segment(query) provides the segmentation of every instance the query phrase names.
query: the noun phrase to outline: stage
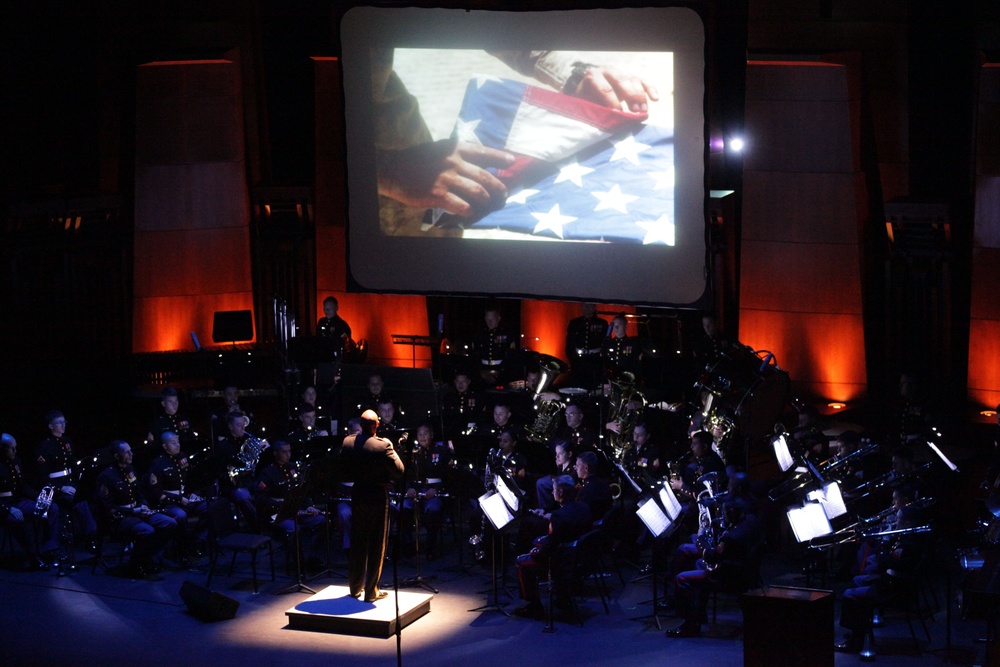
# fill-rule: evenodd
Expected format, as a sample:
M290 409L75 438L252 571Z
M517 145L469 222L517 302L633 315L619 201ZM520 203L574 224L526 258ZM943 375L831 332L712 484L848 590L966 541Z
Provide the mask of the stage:
M351 597L347 586L331 585L286 611L289 628L339 634L385 638L393 635L397 631L396 593L387 589L388 597L373 603ZM431 594L400 591L398 595L399 608L398 623L400 628L406 627L430 611Z

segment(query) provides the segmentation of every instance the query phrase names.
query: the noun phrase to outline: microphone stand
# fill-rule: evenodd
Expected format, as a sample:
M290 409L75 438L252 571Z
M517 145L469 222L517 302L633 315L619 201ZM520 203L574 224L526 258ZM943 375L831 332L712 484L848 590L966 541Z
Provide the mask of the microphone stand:
M315 595L317 592L304 584L303 571L301 555L300 526L299 528L298 514L302 501L306 495L308 482L304 482L300 486L290 490L288 495L283 502L275 518L276 525L290 515L293 523L293 528L296 570L296 582L290 586L277 592L279 594L294 592L305 592Z
M413 502L414 530L414 557L415 575L403 579L399 584L399 588L407 588L420 587L434 594L439 592L429 581L421 576L420 563L421 559L420 544L420 525L421 499L418 493L414 495ZM416 471L416 452L418 445L414 445L410 451L410 467ZM406 499L404 495L401 502L400 511Z

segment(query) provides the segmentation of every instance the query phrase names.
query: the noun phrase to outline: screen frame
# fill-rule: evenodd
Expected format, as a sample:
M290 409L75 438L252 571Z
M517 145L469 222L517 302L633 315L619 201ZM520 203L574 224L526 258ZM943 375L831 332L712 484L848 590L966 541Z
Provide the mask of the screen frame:
M709 290L708 211L705 27L702 18L692 9L683 7L594 9L515 12L459 9L356 7L345 12L341 24L348 188L348 266L352 288L367 292L481 295L599 301L651 306L698 307ZM389 47L428 48L513 48L591 51L671 51L674 55L674 90L686 91L675 97L674 124L676 174L681 183L676 192L677 245L546 243L450 238L390 237L380 233L372 114L370 50ZM384 259L402 258L386 270Z

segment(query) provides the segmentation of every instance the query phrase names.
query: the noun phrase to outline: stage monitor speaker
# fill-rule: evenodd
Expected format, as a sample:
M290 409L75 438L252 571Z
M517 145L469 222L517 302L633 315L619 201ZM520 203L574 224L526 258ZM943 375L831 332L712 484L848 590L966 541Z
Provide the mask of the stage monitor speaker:
M180 596L191 614L204 621L211 622L231 619L235 617L239 604L237 600L199 585L190 581L185 581L180 590Z
M252 312L248 310L240 310L236 311L218 311L214 313L212 339L216 343L230 343L252 341L254 336Z

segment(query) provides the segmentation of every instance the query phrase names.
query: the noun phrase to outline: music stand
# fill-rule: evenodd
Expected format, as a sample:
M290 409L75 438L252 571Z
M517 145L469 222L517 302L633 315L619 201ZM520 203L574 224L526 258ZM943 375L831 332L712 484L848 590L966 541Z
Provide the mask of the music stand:
M234 347L237 342L245 342L253 340L254 336L253 326L252 311L248 310L240 310L236 311L215 311L213 319L212 339L214 343L232 343Z
M338 458L328 455L310 462L306 470L306 478L310 481L311 487L320 493L329 494L334 487L339 483L340 474ZM347 579L346 575L333 568L333 554L331 540L331 522L332 514L329 503L328 508L324 515L326 519L325 532L327 560L327 567L322 571L306 579L310 581L330 576ZM321 441L327 445L326 451L333 449L334 438L328 436L315 437L312 442Z
M412 498L413 504L414 532L414 557L415 575L405 578L398 584L397 588L405 588L420 587L436 595L439 591L421 575L420 562L421 558L420 541L420 515L422 508L421 504L423 499L417 494ZM416 458L417 443L413 442L409 450L408 463L405 469L402 488L406 489L410 480L406 480L406 474L416 469ZM400 499L399 510L401 519L403 506L407 499L405 493Z
M650 531L654 538L653 559L651 564L652 598L648 601L652 606L652 614L631 618L630 620L647 622L651 620L656 626L658 630L662 630L658 612L659 597L657 583L660 569L658 556L663 541L679 527L683 509L668 483L662 482L656 495L648 495L639 501L636 513Z
M300 531L298 516L302 504L307 494L310 484L308 479L297 487L289 488L289 493L283 501L273 521L276 526L289 518L293 521L293 526L296 572L296 582L290 586L277 592L279 594L294 592L306 592L312 594L318 593L304 584L301 556Z
M491 558L492 598L488 595L487 599L493 601L468 611L496 611L510 618L509 613L503 608L498 599L499 589L497 574L496 537L497 533L510 523L514 518L514 514L518 509L520 503L516 501L514 509L509 507L505 498L517 497L517 493L507 487L507 482L499 474L494 477L495 490L488 491L478 499L481 510L488 519L493 527L491 534ZM505 488L501 493L500 488Z

